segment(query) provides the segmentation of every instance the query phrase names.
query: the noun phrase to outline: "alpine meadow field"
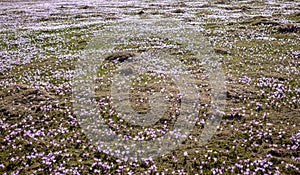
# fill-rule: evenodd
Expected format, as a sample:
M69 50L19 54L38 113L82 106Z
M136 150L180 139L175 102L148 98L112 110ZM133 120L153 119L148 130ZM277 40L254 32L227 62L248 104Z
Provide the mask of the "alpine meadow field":
M0 174L182 174L300 174L300 2L296 0L231 0L196 1L188 0L135 0L131 1L87 0L80 1L70 0L18 0L12 1L0 0ZM114 135L133 145L117 147L121 142L110 141ZM146 153L154 157L130 157L131 153L135 155ZM161 142L162 138L171 138L172 134L177 139ZM140 150L132 149L139 144L144 147ZM158 145L144 146L157 140ZM114 146L109 147L104 144L105 140ZM104 141L97 142L102 133ZM189 121L189 116L196 117ZM131 116L134 111L137 117ZM144 71L137 75L137 71Z

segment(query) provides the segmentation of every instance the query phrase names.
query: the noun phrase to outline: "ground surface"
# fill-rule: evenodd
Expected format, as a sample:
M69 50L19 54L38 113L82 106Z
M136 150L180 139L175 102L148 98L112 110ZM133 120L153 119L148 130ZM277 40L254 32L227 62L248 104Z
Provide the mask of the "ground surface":
M201 1L45 1L0 1L0 8L0 147L0 174L34 174L51 173L74 174L118 174L149 174L162 171L166 174L253 174L300 174L300 168L300 12L300 3L292 0L286 1L223 1ZM199 27L220 59L226 78L226 110L215 136L205 145L199 145L198 137L207 116L210 103L210 87L206 73L193 62L193 55L175 50L166 51L179 55L178 59L192 70L202 97L198 123L186 141L170 153L149 161L121 161L103 152L93 145L82 131L78 122L78 116L74 113L72 95L72 80L77 61L81 59L87 44L107 26L113 26L123 20L152 19L162 19L181 20L187 25ZM159 88L163 84L155 85L155 76L149 73L140 78L132 92L132 103L135 109L141 113L147 113L147 103L137 103L147 95L144 84L149 81L148 88ZM137 45L129 45L118 48L120 52L107 57L107 60L124 59L133 55L125 50L133 48L136 53L142 53L154 48L155 44L167 43L169 40L157 41L144 47L143 42L136 41ZM99 69L99 88L96 93L98 100L108 96L109 76L118 62L108 61L104 69ZM116 118L111 118L104 112L103 117L112 122L111 127L133 139L141 139L139 129L129 123L121 122ZM154 131L167 131L174 121L167 117L157 123ZM170 88L166 91L175 94L179 90ZM172 105L179 105L175 97ZM143 96L137 92L144 92ZM149 139L147 133L144 138ZM166 76L166 82L170 81Z

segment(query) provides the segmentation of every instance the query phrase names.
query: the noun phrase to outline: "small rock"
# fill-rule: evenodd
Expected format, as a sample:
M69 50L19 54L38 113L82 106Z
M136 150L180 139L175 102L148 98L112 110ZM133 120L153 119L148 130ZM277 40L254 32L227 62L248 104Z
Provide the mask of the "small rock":
M145 13L142 9L141 11L137 12L138 15L141 15Z
M171 12L175 13L185 13L185 11L181 9L177 9Z
M278 80L280 81L284 81L286 80L282 77L279 77Z
M133 57L137 56L137 54L130 52L124 51L122 52L116 52L106 57L105 60L107 60L113 62L123 62Z
M94 8L92 6L84 5L83 5L78 8L80 9L87 9Z
M296 25L290 24L283 24L285 25L281 25L277 28L278 32L283 33L296 33L298 31L298 27Z

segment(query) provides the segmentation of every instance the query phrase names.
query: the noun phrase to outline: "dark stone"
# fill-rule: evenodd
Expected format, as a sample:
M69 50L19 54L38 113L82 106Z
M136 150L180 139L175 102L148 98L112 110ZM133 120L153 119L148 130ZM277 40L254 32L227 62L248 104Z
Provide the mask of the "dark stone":
M290 24L286 24L284 25L280 25L277 30L279 31L277 32L284 33L296 33L298 31L298 27L296 25Z
M105 58L105 60L107 60L113 62L123 62L127 60L136 56L136 54L131 52L127 52L125 51L123 52L116 52L112 54Z
M142 10L136 13L139 15L145 14L146 13Z
M185 13L185 11L181 9L177 9L171 12L175 13Z

